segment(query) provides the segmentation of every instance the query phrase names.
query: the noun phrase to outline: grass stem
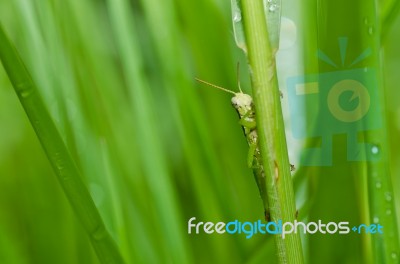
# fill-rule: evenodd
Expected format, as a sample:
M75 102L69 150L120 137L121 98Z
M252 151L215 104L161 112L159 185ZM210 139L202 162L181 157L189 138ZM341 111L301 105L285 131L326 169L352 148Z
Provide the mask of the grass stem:
M294 194L287 149L285 131L283 120L275 63L275 51L271 46L268 36L268 31L264 12L263 1L251 0L244 0L240 3L242 5L244 28L247 46L254 100L257 116L257 127L264 167L266 174L266 185L270 207L272 220L274 221L281 220L284 222L293 222L296 217L296 210ZM299 234L291 234L283 239L280 235L276 235L275 239L278 251L278 258L280 263L303 263L303 256L300 237Z
M41 96L22 60L8 38L0 24L0 58L11 82L45 152L70 203L76 215L81 222L88 235L101 263L123 263L123 260L116 244L106 229L102 219L83 181L79 171L71 156L48 111L45 106Z

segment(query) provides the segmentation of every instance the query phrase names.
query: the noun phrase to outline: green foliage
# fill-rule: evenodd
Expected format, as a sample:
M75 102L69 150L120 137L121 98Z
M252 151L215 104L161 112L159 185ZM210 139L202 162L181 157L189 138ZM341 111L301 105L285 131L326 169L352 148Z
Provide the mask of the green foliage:
M277 261L272 236L257 235L248 240L242 235L187 235L187 220L194 216L200 221L255 221L263 218L263 208L251 170L247 168L247 145L228 95L196 84L194 76L235 90L236 60L244 64L245 58L236 47L231 24L230 1L144 0L70 0L66 1L44 0L0 0L0 19L4 29L20 54L56 127L79 171L107 228L127 263L260 263ZM60 185L5 72L0 71L0 263L99 263L86 233ZM348 220L357 222L371 221L367 169L355 163L341 161L331 168L298 167L295 178L296 199L300 219L333 221ZM400 25L396 15L397 1L379 1L384 8L378 18L385 33L382 66L384 70L379 80L383 87L387 134L388 146L388 162L384 165L391 171L394 189L392 201L397 201L395 212L400 213L398 198L400 191L399 139L400 121L398 78L400 53L397 47ZM338 46L317 34L317 29L325 19L316 15L331 12L315 0L282 2L283 14L293 20L297 30L296 57L278 53L278 75L286 77L301 73L315 73L320 69L315 53L321 43L333 49ZM303 249L309 263L372 263L376 252L371 249L372 242L368 236L312 236L304 236ZM333 156L340 157L346 150L344 136L337 136ZM284 82L279 79L283 93L282 108L284 115L288 109ZM361 11L352 4L349 12L345 13L349 20ZM242 73L242 87L249 94L249 78ZM290 157L300 156L294 145L288 145ZM288 63L297 65L301 70L285 72ZM344 19L338 15L330 19L334 26ZM396 264L396 252L388 252ZM285 115L285 125L290 124L290 117ZM336 4L336 13L345 7Z

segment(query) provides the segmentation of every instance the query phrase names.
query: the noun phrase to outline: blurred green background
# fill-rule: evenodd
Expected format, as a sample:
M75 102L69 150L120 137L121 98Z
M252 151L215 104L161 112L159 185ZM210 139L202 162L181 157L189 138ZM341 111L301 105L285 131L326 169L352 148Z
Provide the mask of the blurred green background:
M0 0L0 21L19 51L79 168L108 229L117 242L127 263L276 263L272 237L259 235L247 240L244 235L187 235L187 220L194 216L199 221L255 221L263 218L262 203L251 171L246 165L247 145L236 115L230 105L230 96L194 82L194 76L236 90L236 62L241 61L241 81L246 93L251 90L244 56L235 44L231 23L230 1L214 0L189 1L185 0L84 0ZM70 207L45 155L6 75L1 68L0 73L0 263L99 263L89 241ZM287 130L290 158L298 168L295 188L301 219L363 222L365 218L365 202L362 198L362 187L355 177L361 173L354 164L345 161L328 169L297 166L302 145L291 137L291 131ZM285 122L291 126L284 78L318 71L316 52L318 45L316 33L317 0L302 1L283 0L282 48L277 57ZM400 78L400 19L394 19L392 25L386 25L381 49L383 76L380 81L384 87L391 174L393 178L394 198L400 191L400 110L398 85ZM303 238L303 246L308 263L367 263L373 261L368 249L368 238L356 235L327 237L315 235ZM345 153L345 146L337 144L334 153ZM337 42L332 42L332 49L337 49ZM342 187L347 178L350 183ZM397 201L397 215L400 209Z

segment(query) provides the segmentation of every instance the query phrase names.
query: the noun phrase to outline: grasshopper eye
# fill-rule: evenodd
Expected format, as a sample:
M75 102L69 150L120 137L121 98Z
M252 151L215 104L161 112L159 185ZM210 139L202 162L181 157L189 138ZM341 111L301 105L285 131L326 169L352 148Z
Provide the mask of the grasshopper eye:
M238 105L238 101L236 97L233 97L231 100L231 104L236 108Z

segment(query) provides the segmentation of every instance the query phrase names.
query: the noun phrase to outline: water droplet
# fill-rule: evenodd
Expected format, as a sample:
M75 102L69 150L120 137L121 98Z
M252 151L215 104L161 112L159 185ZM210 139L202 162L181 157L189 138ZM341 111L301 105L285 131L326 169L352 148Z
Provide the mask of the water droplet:
M392 199L392 194L390 192L386 192L385 194L385 198L387 202L390 202Z
M375 217L374 216L373 221L375 224L379 223L379 218L378 217Z
M392 211L389 209L387 209L386 212L387 215L391 215Z
M20 91L20 95L22 98L26 98L30 96L33 92L33 89L27 89Z
M382 187L382 183L379 181L377 181L375 186L376 186L377 189L380 189Z
M95 240L99 240L103 238L107 235L107 233L104 227L103 226L99 226L96 230L93 231L91 235Z
M377 154L379 153L379 147L375 145L375 147L374 145L371 149L372 154L376 155Z
M369 24L369 21L367 17L365 18L364 19L364 24L367 25Z
M236 11L234 14L233 20L235 21L233 22L237 22L241 21L242 17L241 16L241 12L240 11Z
M395 260L398 258L398 254L396 252L392 252L391 254L391 258Z
M374 31L374 29L371 25L369 28L368 26L368 33L369 35L373 35Z
M277 10L278 6L275 4L271 4L269 7L269 11L271 12L275 12Z

